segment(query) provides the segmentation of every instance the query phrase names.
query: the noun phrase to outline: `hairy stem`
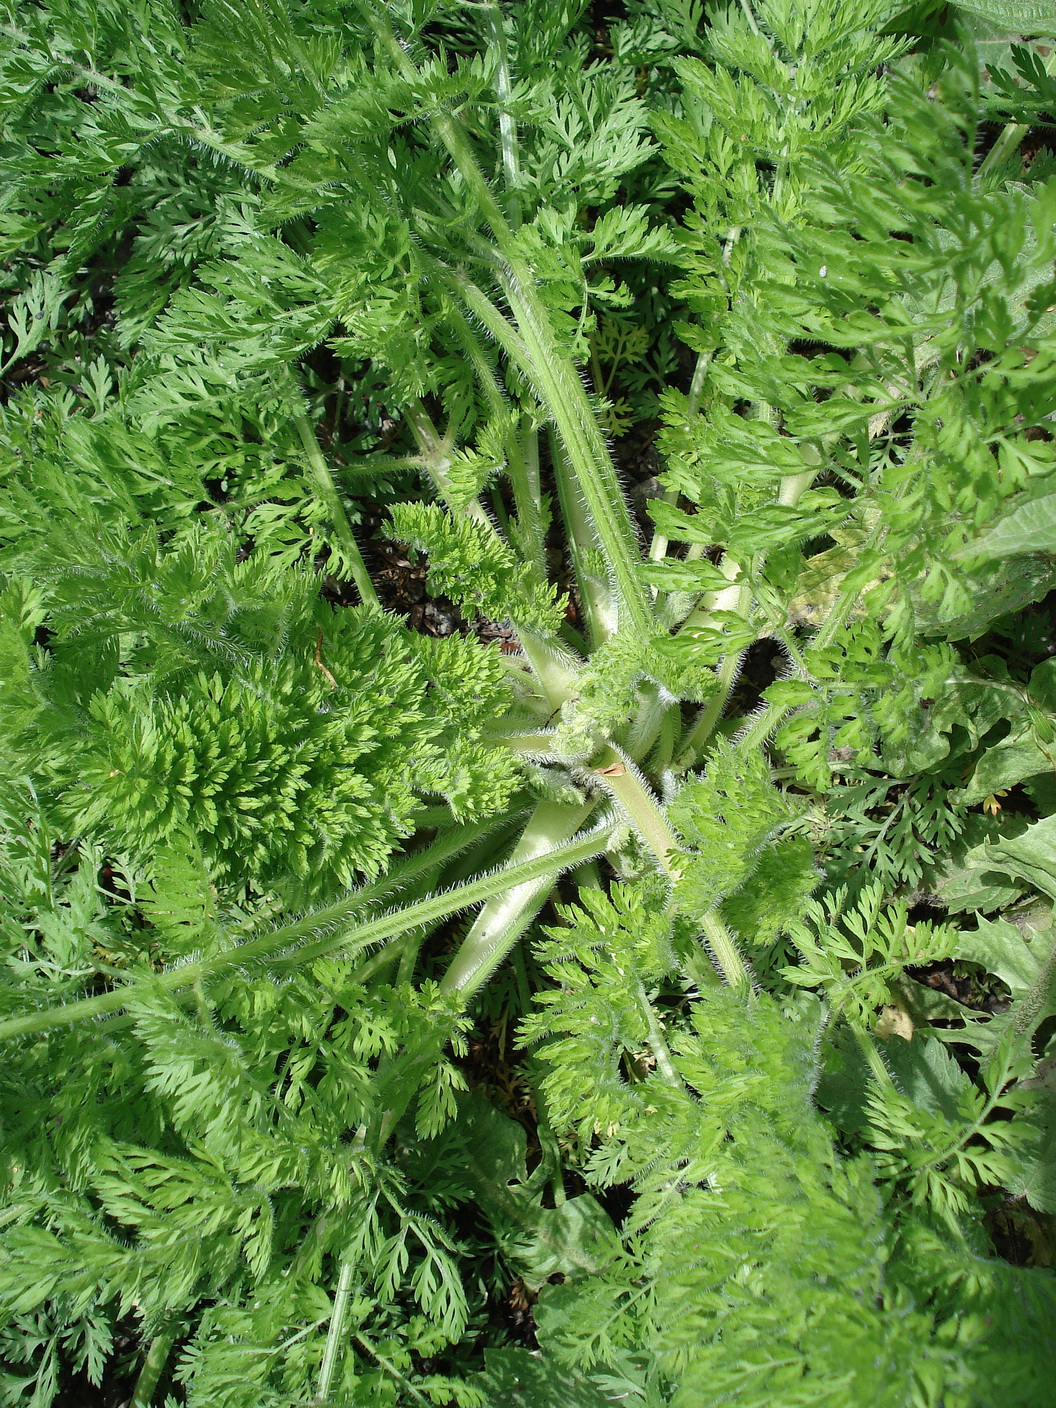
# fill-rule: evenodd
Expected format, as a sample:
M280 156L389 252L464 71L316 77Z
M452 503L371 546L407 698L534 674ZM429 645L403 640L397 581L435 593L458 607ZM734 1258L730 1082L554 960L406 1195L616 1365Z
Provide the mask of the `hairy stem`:
M574 696L577 690L577 660L572 654L555 640L544 638L522 628L517 632L521 647L548 705L551 714L556 713L564 702Z
M573 837L596 807L592 800L577 807L543 800L538 804L511 857L509 874L534 863L537 874L518 884L512 884L490 898L478 914L443 978L441 991L460 993L466 1001L485 983L523 933L546 900L560 871L568 866L562 859ZM581 859L590 859L604 851L608 833L590 833L595 848ZM545 864L548 858L554 860L549 869Z
M680 1091L685 1089L684 1083L675 1065L653 1004L649 999L641 982L637 984L639 1005L647 1026L649 1044L657 1064L657 1068L666 1084Z
M545 580L548 574L545 547L546 524L540 485L538 431L528 429L520 439L516 434L510 437L507 447L507 472L513 493L519 539L525 555L540 578Z
M322 1360L320 1368L315 1403L324 1404L329 1399L334 1376L340 1357L349 1303L353 1284L355 1264L352 1258L342 1261Z
M265 958L275 959L280 950L293 949L286 961L307 963L341 949L354 953L388 941L418 927L433 924L453 914L534 883L545 883L547 890L560 872L604 852L609 833L595 831L581 838L565 841L507 867L349 929L347 917L363 904L358 895L237 946L91 998L10 1018L0 1023L0 1041L35 1034L119 1011L134 1003L187 989L203 978ZM302 942L332 925L333 931L311 944Z
M729 929L714 909L700 916L699 923L711 955L725 980L732 988L747 995L752 991L750 972Z
M611 745L591 769L592 780L614 798L668 875L677 878L680 873L677 857L683 849L663 810L633 763L617 748Z
M617 610L607 583L600 581L590 566L590 554L596 543L574 475L570 471L566 457L556 436L551 436L551 455L560 506L588 644L594 650L618 629Z
M511 259L505 288L526 350L528 365L524 368L554 420L571 471L582 496L617 593L621 629L625 623L645 637L654 631L654 622L638 570L640 557L632 520L602 431L579 374L570 357L557 348L549 320L528 267L520 259Z
M404 408L403 414L418 447L422 464L440 498L447 504L450 498L449 472L453 457L453 442L449 434L441 436L421 401L416 401ZM478 500L474 499L461 511L485 525L491 534L498 536L497 531L489 516Z
M659 687L655 683L647 682L640 686L638 707L624 738L624 744L627 754L636 762L641 762L652 748L670 711L670 699L664 697Z
M629 622L645 635L653 625L643 586L637 575L638 554L632 521L603 435L578 372L567 353L558 348L545 306L540 298L532 270L515 250L512 228L483 175L463 129L453 117L443 112L431 114L431 125L445 147L486 220L507 265L504 282L517 332L515 341L506 340L507 351L514 353L518 342L523 350L518 361L553 417L576 476ZM412 82L417 76L413 63L368 0L360 0L360 9L404 78Z
M140 1369L129 1404L129 1408L150 1408L159 1382L177 1338L177 1328L173 1326L162 1330L152 1338Z
M314 431L305 413L294 416L294 423L310 466L320 496L323 501L362 602L380 607L379 601L330 471L322 454Z
M518 140L516 124L509 109L513 98L512 79L502 13L498 3L486 3L485 14L489 42L496 61L496 89L499 102L499 121L501 160L506 188L506 206L511 225L516 228L521 223L521 212L518 191L520 172Z
M463 274L452 275L451 284L530 382L551 415L575 490L582 498L600 552L616 589L619 612L643 635L651 634L654 624L643 585L638 576L639 553L634 528L605 439L578 371L569 356L557 348L545 309L538 296L530 269L521 259L511 258L505 283L514 321L505 318L486 295Z

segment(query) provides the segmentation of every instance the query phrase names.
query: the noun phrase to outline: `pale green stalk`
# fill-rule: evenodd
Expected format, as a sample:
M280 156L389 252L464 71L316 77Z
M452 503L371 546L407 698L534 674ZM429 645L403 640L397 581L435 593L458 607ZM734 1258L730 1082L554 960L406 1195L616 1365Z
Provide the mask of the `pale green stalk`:
M712 956L728 984L733 988L748 995L752 990L750 973L730 931L716 910L710 910L699 917L699 923Z
M683 849L664 812L631 760L611 745L590 770L591 780L614 798L666 872L676 879L680 872L677 858Z
M461 125L447 113L434 112L429 119L489 226L506 265L503 282L515 326L498 316L505 327L489 326L530 380L553 418L588 511L619 596L622 621L647 636L655 626L638 573L638 555L633 525L605 439L579 374L569 356L557 347L546 308L540 297L533 272L516 250L512 229L479 166ZM417 76L414 64L369 0L361 0L358 6L405 80L413 82Z
M871 1034L860 1027L852 1024L852 1030L874 1081L883 1090L891 1090L896 1088L892 1075L877 1047L875 1040Z
M505 289L527 352L528 365L524 368L554 419L570 467L584 501L617 592L620 629L626 625L645 638L653 633L655 624L639 574L639 554L634 527L606 441L579 374L570 358L556 350L546 311L539 297L530 271L520 259L511 259Z
M536 873L519 883L511 883L487 900L462 942L441 983L442 992L459 992L466 1001L484 984L526 930L546 900L560 872L569 865L563 858L573 837L597 806L592 799L578 807L544 800L538 803L513 853L506 873L511 877L533 864ZM608 834L591 833L595 848L584 861L604 852Z
M722 657L716 670L717 684L707 701L684 744L682 752L675 765L677 770L685 770L693 765L723 714L740 670L744 652L736 652ZM713 612L730 611L742 616L749 609L751 597L749 583L744 582L730 586L715 594L706 608L699 608L690 619L697 625L709 619ZM728 557L723 561L722 569L727 576L737 575L741 570L740 565Z
M685 1090L685 1085L675 1065L653 1004L649 999L641 981L636 984L639 1007L647 1026L649 1044L656 1062L658 1070L664 1082L676 1090Z
M750 5L747 0L740 0L741 8L752 32L756 37L760 37L760 32Z
M662 714L658 737L653 753L649 756L647 770L654 775L659 775L669 768L678 742L681 728L680 708L677 703L666 708Z
M330 1396L333 1380L342 1349L345 1327L354 1278L354 1262L350 1259L342 1261L320 1370L315 1400L316 1404L325 1404Z
M651 750L664 725L664 720L678 709L678 705L663 701L659 687L655 683L645 682L639 689L639 706L624 739L624 748L628 755L637 762L641 762Z
M416 934L410 933L386 945L376 953L355 968L349 975L349 983L363 988L380 972L394 963L402 962L404 955L411 951L417 957L419 946Z
M441 436L421 401L413 401L403 409L403 414L418 447L422 466L426 471L438 495L447 502L450 493L449 474L454 448L450 434ZM484 523L493 534L496 530L486 512L477 500L473 500L463 511L477 520Z
M507 883L489 897L461 944L442 981L441 993L457 996L463 1009L514 947L549 896L560 873L601 855L611 841L611 828L597 828L577 843L564 838L573 837L597 805L593 800L578 808L545 801L539 803L518 843L509 866L502 873ZM417 1090L417 1074L438 1058L451 1033L448 1024L439 1024L385 1068L379 1069L377 1083L383 1111L374 1129L375 1148L383 1147ZM573 856L576 849L589 853Z
M554 753L555 733L551 730L541 730L536 732L501 734L494 735L494 740L517 755L530 758L550 759Z
M762 746L782 721L789 710L789 706L766 703L749 720L747 724L738 732L737 739L740 746L747 750Z
M519 151L516 124L509 109L513 98L512 83L505 29L499 4L487 3L485 7L489 44L496 62L496 87L499 104L500 149L506 188L506 204L511 224L516 228L522 219L518 191L520 172Z
M249 159L255 154L236 144L229 143L207 126L195 126L183 117L169 113L159 113L162 119L158 127L158 136L167 131L191 143L197 143L222 156L231 163L254 175L308 194L316 195L319 187L315 181L298 177L290 168L267 162L255 164ZM69 67L82 75L86 86L107 90L122 96L127 95L128 89L124 83L85 64L70 62ZM5 25L0 27L1 32L30 47L33 43L25 33ZM204 120L204 114L201 108L196 108L195 115Z
M537 432L527 432L523 447L515 430L505 440L506 471L513 491L521 543L527 557L542 580L546 578L545 533L541 507ZM457 307L451 307L450 315L472 363L493 417L497 419L508 414L508 401L474 331ZM419 402L412 410L412 430L418 424L419 445L425 443L425 413ZM467 510L478 519L488 517L474 499ZM446 489L446 471L450 461L448 457L435 481Z
M447 861L479 843L516 819L511 811L504 816L448 828L431 844L411 853L395 865L379 880L363 887L347 898L312 916L317 921L331 922L337 910L350 917L389 897L422 898L422 890L433 890L435 875ZM356 970L357 980L366 981L360 974L370 974L385 963L397 959L414 935L411 934L380 951ZM451 821L450 809L445 807L426 810L420 817L420 827L424 828L436 821ZM304 961L304 949L297 949L292 955L278 954L271 959L277 965ZM108 1035L130 1024L131 1018L108 1017L105 1028ZM173 994L178 1001L188 1000L192 993L176 990ZM109 970L112 976L127 976L114 970Z
M545 531L540 478L538 431L529 430L524 433L523 442L512 436L507 449L507 471L513 493L519 533L526 557L540 577L544 579L548 576L545 545Z
M569 357L555 348L546 312L536 293L530 270L520 259L511 259L505 283L507 296L517 326L504 317L486 295L463 274L452 275L452 283L466 303L531 382L552 417L571 478L589 516L592 531L616 587L620 613L644 636L652 633L654 624L638 572L639 556L634 529L604 437L579 374Z
M1030 129L1027 124L1007 124L1000 134L978 168L977 176L985 175L1005 161L1018 148Z
M140 1369L128 1408L150 1408L160 1379L177 1338L177 1328L173 1326L160 1332L152 1338Z
M578 687L578 662L575 656L555 639L541 637L523 627L518 627L518 640L547 703L551 717L558 712L562 704L576 694Z

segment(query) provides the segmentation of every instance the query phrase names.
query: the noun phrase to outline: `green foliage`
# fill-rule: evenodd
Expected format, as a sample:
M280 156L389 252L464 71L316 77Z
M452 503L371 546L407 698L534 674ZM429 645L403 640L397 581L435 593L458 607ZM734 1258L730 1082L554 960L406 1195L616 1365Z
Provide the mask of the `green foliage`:
M594 900L586 912L569 914L573 931L554 930L543 956L553 981L545 1014L527 1024L526 1038L549 1038L541 1054L549 1068L545 1085L551 1115L576 1122L591 1184L630 1183L636 1195L633 1213L624 1226L625 1258L596 1280L553 1288L543 1297L539 1321L544 1340L563 1359L589 1366L622 1350L653 1356L680 1404L701 1401L700 1395L734 1391L752 1404L795 1392L840 1394L834 1401L917 1402L914 1363L942 1362L923 1316L887 1317L877 1308L884 1291L882 1215L866 1169L836 1164L821 1125L809 1109L815 1034L809 1010L791 1022L766 998L747 1009L729 990L713 989L693 1005L691 1023L671 1011L667 1033L641 1016L648 999L628 974L641 947L640 900L626 894L605 910ZM601 1090L575 1082L575 1069L599 1069L605 1052L608 1072ZM654 939L639 973L654 981L663 959Z
M292 881L300 893L317 897L376 874L413 824L422 792L446 795L458 815L473 816L503 806L517 782L509 756L491 757L480 732L507 695L498 658L465 650L459 641L423 643L366 607L336 615L312 602L312 579L287 573L258 554L237 563L229 537L193 533L172 551L150 531L119 552L113 538L49 547L33 560L45 582L53 646L39 654L25 677L25 693L38 704L24 747L46 770L57 826L66 834L94 834L142 866L159 847L193 836L219 881L235 879L261 890ZM458 733L447 722L458 714Z
M1056 164L1037 137L1056 122L1044 7L999 0L898 12L887 0L473 4L234 0L9 0L0 22L0 383L0 1404L41 1408L97 1393L144 1408L447 1404L957 1408L1046 1404L1053 1373L1056 680L1052 660Z
M844 913L845 891L835 891L823 905L812 901L806 907L806 923L797 923L790 931L801 962L783 972L787 980L797 986L822 990L834 1016L844 1016L854 1025L867 1026L876 1010L891 998L890 984L909 967L922 967L955 954L957 940L951 930L934 931L930 924L910 925L904 905L885 906L883 889L877 885L864 892L855 909Z
M429 588L438 595L447 594L465 609L475 609L494 619L501 619L514 602L515 623L548 634L555 634L563 613L552 586L518 581L518 591L514 593L513 584L524 573L513 552L489 533L487 526L473 519L453 517L435 505L406 504L395 506L392 516L392 534L415 549L429 554Z
M798 809L793 797L774 788L766 761L756 752L719 743L710 755L706 775L686 784L668 809L673 824L699 853L685 870L679 886L680 902L694 912L703 912L724 897L744 888L775 836L796 818Z

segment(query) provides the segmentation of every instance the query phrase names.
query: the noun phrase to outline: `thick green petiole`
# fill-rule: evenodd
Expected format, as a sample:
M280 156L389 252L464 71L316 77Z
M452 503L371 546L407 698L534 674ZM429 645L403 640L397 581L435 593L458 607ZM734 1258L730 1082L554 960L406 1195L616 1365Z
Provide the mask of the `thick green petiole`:
M645 636L652 634L655 624L639 572L640 557L636 535L609 451L578 370L569 357L556 346L545 308L535 291L530 268L519 259L510 260L504 284L514 323L503 316L491 300L464 275L452 277L452 286L531 383L551 415L576 493L580 494L600 551L616 590L621 627L628 624Z
M530 270L521 260L512 258L505 282L507 295L525 351L527 365L523 367L553 417L570 468L583 499L618 596L621 629L626 624L643 636L651 635L656 627L639 572L639 555L636 534L605 439L579 373L569 357L557 349L546 311L539 297Z
M500 5L493 0L485 0L485 15L490 47L495 57L496 87L499 103L499 123L501 156L506 188L506 208L511 225L515 228L520 224L521 216L518 188L520 180L519 150L516 123L509 109L513 100L513 88L505 30Z
M1011 123L1006 125L980 165L976 174L977 180L997 168L1017 150L1030 129L1028 125ZM1044 64L1044 72L1051 76L1056 74L1056 47L1049 51Z
M526 556L541 579L545 579L547 575L545 540L547 522L542 499L540 476L538 432L529 428L522 436L510 435L507 447L507 471L513 493L520 541L523 545Z
M178 1337L177 1327L169 1327L156 1334L151 1341L141 1366L128 1408L150 1408L157 1387Z
M329 1401L334 1377L344 1344L346 1319L355 1278L355 1260L351 1258L342 1261L322 1361L320 1367L315 1403L324 1404Z
M590 768L593 781L613 797L667 873L675 879L679 873L677 858L683 848L667 819L664 811L629 758L613 746Z
M750 972L738 949L732 934L717 912L712 909L699 918L699 923L710 953L726 982L734 989L746 994L752 993L752 986Z
M484 905L463 941L441 984L442 991L460 993L467 1001L489 978L530 924L547 898L558 875L568 865L561 858L566 847L596 807L592 800L579 807L544 801L538 804L511 857L512 867L553 857L552 867L531 880L511 885ZM600 833L591 833L598 838L592 857L604 851L608 839Z

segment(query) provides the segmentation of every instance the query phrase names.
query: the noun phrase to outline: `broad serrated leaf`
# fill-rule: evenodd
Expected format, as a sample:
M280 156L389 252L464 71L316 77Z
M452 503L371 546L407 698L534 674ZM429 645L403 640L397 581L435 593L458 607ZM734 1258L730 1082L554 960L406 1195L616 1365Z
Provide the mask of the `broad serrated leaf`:
M1056 552L1056 497L1052 495L1029 501L1016 509L964 549L964 555L994 558L1041 552Z
M992 921L979 918L976 929L959 931L956 952L958 957L978 964L1004 982L1015 997L1023 996L1037 981L1040 970L1052 947L1053 933L1042 930L1032 930L1028 938L1017 926L1004 920Z
M1051 0L958 0L955 7L981 19L994 28L1012 34L1034 34L1047 36L1056 34L1056 7Z

